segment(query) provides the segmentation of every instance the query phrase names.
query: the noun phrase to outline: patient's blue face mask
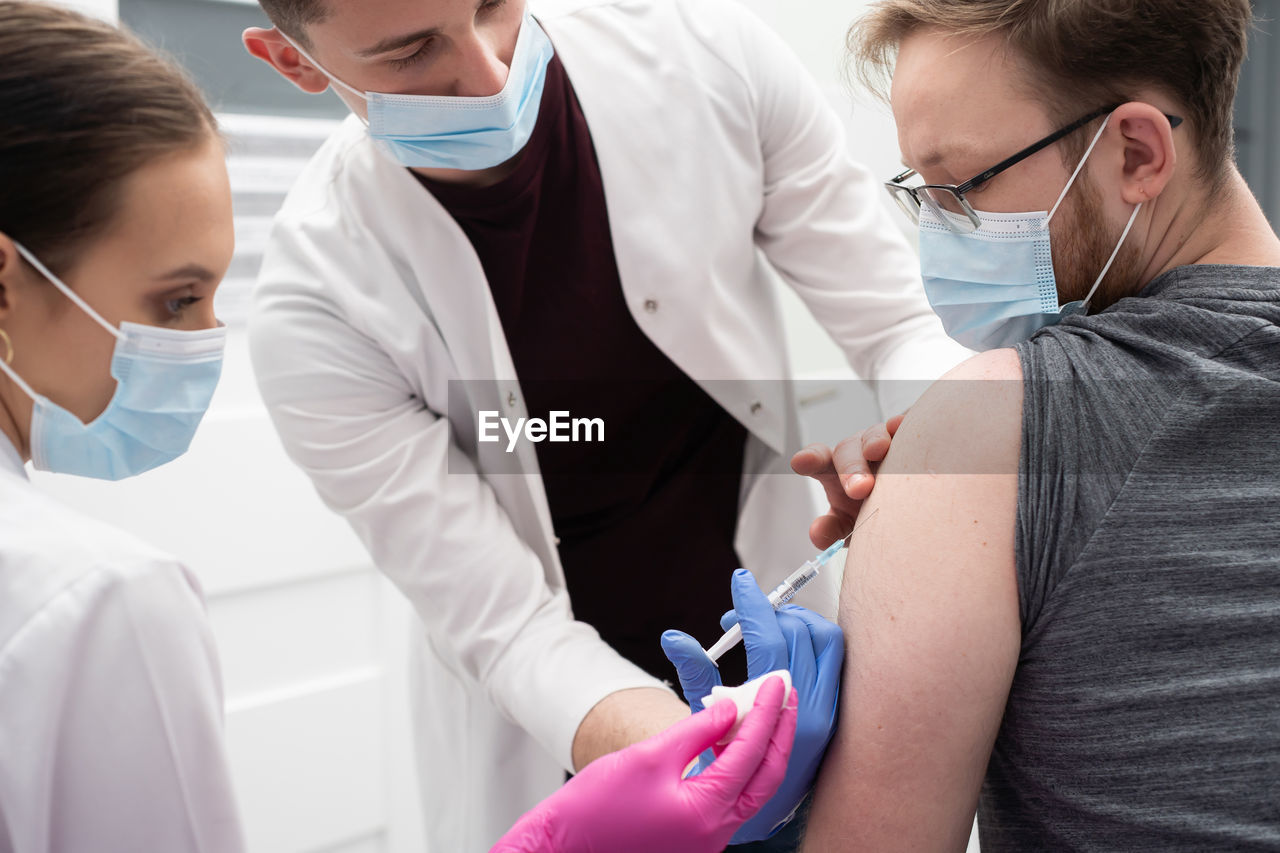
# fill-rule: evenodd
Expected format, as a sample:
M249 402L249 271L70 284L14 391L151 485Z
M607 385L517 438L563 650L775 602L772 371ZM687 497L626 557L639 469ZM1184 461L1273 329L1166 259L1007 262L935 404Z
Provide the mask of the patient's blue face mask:
M34 402L30 431L32 461L36 469L115 481L147 471L184 454L210 402L220 375L226 332L224 327L193 332L124 322L117 330L22 246L17 246L18 253L67 297L116 339L110 370L118 385L104 412L87 425L73 413L37 393L1 358L0 367Z
M1086 312L1088 304L1121 249L1142 205L1137 204L1116 246L1085 299L1060 306L1051 253L1049 224L1107 126L1105 120L1052 208L1049 212L992 213L976 211L982 224L971 233L957 233L941 220L938 215L959 216L945 211L936 211L926 204L919 212L919 242L921 269L927 297L948 335L967 347L980 351L1010 346L1030 337L1037 329L1057 323L1063 316Z
M536 125L548 63L555 52L547 36L531 15L524 15L505 83L500 93L486 97L463 97L392 94L360 91L329 73L287 35L281 35L330 81L367 102L367 123L370 136L395 159L407 167L478 171L493 167L511 159L526 146Z

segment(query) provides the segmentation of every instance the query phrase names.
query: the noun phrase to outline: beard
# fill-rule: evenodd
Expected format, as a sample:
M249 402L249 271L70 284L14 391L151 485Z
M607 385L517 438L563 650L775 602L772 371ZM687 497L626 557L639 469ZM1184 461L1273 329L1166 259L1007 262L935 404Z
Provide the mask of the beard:
M1073 197L1066 202L1060 214L1062 222L1061 239L1051 240L1052 260L1061 304L1085 298L1114 249L1123 231L1123 225L1113 228L1099 215L1103 207L1100 193L1087 174L1081 174L1073 188ZM1141 289L1141 251L1132 241L1132 231L1088 304L1089 313L1097 313L1124 297L1134 295Z

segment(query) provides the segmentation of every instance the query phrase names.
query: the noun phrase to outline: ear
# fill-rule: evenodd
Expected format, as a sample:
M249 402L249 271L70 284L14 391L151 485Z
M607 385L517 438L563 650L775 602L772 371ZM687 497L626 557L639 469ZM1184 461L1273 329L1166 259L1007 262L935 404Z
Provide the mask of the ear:
M305 92L315 94L325 91L329 85L329 79L294 48L276 28L250 27L242 35L242 41L249 53L267 63L286 79Z
M1120 132L1124 147L1124 161L1122 183L1122 196L1127 203L1135 205L1153 200L1161 194L1174 175L1177 160L1171 123L1165 113L1148 103L1130 102L1119 107L1112 113L1111 122Z
M0 231L0 320L7 318L13 306L14 283L16 278L20 273L20 259L13 241L6 233Z

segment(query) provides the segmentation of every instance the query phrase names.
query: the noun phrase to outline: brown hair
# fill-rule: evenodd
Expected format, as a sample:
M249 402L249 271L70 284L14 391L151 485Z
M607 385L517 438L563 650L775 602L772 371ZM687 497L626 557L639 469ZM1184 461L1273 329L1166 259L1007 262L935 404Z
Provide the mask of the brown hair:
M1234 160L1233 107L1240 68L1244 58L1252 15L1249 0L880 0L849 32L848 43L859 79L883 97L897 50L905 36L922 27L936 27L961 37L999 36L1028 70L1036 90L1057 122L1066 123L1104 105L1129 101L1143 88L1156 89L1174 98L1200 157L1196 174L1215 191L1222 185ZM1080 157L1089 139L1078 135L1062 148L1065 161L1072 162Z
M259 4L275 27L291 37L305 48L311 48L311 43L304 29L307 25L322 21L327 17L328 13L320 0L259 0Z
M0 231L26 246L56 272L66 269L83 244L101 232L117 209L120 184L132 173L158 157L194 148L216 137L216 121L195 85L175 64L156 54L133 36L110 25L65 9L41 3L0 0Z

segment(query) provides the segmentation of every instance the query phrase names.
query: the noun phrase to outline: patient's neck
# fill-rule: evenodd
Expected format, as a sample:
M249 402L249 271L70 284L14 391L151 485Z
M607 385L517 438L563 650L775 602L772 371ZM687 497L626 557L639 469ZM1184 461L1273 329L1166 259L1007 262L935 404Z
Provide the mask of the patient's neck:
M1280 241L1239 172L1233 167L1225 185L1212 199L1205 191L1192 191L1180 202L1164 227L1143 279L1147 281L1170 269L1191 264L1225 264L1259 266L1280 266Z

